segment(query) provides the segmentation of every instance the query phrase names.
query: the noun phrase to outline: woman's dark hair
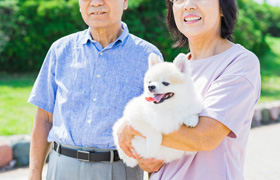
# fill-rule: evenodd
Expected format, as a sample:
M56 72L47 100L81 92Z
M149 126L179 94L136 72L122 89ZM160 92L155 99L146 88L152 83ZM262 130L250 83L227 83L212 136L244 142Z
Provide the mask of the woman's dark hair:
M223 14L223 17L221 17L221 37L228 40L232 41L232 34L237 20L237 16L238 12L237 7L236 0L219 0L220 7ZM171 35L175 40L176 41L173 46L174 47L183 47L188 44L188 40L186 36L179 31L176 25L173 12L173 4L170 0L166 0L167 4L167 14L166 16L168 28Z

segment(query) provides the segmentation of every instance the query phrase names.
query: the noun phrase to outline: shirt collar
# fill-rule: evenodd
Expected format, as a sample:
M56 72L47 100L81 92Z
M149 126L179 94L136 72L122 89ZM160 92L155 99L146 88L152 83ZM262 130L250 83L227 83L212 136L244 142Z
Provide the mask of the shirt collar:
M122 22L121 23L121 27L123 30L122 34L117 38L113 44L113 45L123 43L128 35L129 35L129 31L127 26L126 23ZM85 45L88 41L95 42L96 42L92 37L90 33L90 28L86 29L88 30L85 30L79 42L83 45L84 43Z

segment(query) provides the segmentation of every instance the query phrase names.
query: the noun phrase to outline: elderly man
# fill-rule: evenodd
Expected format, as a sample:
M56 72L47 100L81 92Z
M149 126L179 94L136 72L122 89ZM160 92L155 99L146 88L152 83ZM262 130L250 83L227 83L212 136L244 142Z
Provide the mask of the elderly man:
M115 179L124 180L143 179L143 172L139 167L129 168L120 160L116 151L112 136L112 127L115 121L120 118L125 105L132 98L141 94L143 90L143 79L148 66L147 60L151 52L161 55L158 49L151 44L129 33L127 26L121 20L123 12L128 7L128 0L79 0L80 8L83 19L90 28L86 30L69 35L53 43L46 57L29 98L29 102L38 107L32 134L30 158L30 166L29 179L41 179L42 168L50 147L52 147L48 168L47 179L66 180L91 179L104 180Z

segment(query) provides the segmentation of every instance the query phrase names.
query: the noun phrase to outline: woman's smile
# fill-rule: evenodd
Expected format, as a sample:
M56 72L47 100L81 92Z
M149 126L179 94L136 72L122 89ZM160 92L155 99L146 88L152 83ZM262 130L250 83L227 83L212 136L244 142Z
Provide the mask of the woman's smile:
M190 15L186 15L184 18L184 22L186 22L186 24L191 24L199 22L202 18L199 16L192 14L188 14Z

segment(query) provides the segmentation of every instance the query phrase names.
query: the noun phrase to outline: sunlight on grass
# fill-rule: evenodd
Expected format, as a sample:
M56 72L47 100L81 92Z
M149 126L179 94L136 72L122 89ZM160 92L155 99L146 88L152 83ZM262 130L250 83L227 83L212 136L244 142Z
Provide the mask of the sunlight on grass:
M280 44L280 39L279 37L275 37L267 36L266 38L266 42L268 42L268 44L269 44L272 51L280 56L280 50L279 52Z
M269 77L263 76L262 79L262 87L261 94L260 103L265 102L271 101L280 100L280 77L278 76L273 77Z
M36 107L31 104L27 103L27 100L31 91L34 81L36 76L31 74L25 75L9 75L2 73L0 75L0 125L1 123L0 130L0 135L26 134L30 134L32 130L33 122L36 110Z

